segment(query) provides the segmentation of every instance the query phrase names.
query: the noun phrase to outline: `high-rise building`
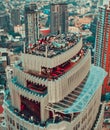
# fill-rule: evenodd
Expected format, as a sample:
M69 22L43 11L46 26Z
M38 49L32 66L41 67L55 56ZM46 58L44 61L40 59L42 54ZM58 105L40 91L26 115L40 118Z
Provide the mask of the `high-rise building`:
M98 0L98 7L101 6L102 6L109 3L109 0Z
M39 31L38 27L39 19L38 21L39 17L39 14L38 13L36 4L32 3L31 3L25 6L25 30L26 40L26 44L35 43L38 38L39 34L38 35Z
M101 130L102 128L104 105L100 103L101 92L103 79L106 75L106 73L102 68L91 65L91 55L90 51L83 46L81 36L77 34L68 34L64 35L50 35L44 38L39 40L38 43L27 49L26 53L21 55L22 61L17 62L13 68L13 75L11 72L12 78L8 77L8 81L9 91L7 90L7 94L4 100L4 111L6 120L6 124L9 130L11 129L16 130L20 129L27 130Z
M108 72L107 76L104 81L102 92L102 94L105 94L106 92L110 92L110 7L106 5L104 6L99 7L98 16L97 27L96 31L97 29L96 35L95 50L95 54L94 61L95 65L99 66L103 68Z
M20 19L20 9L18 8L13 8L11 11L11 21L13 26L16 26L21 24Z
M51 12L50 17L50 25L51 33L56 34L60 34L58 33L65 34L68 32L68 17L67 4L65 3L60 3L58 4L51 4L50 9Z
M4 11L0 11L0 29L4 29L5 31L9 31L10 27L10 19L8 14Z
M102 6L104 1L105 0L98 0L98 6Z
M0 29L4 29L5 31L9 31L10 29L10 19L9 15L6 11L6 9L2 1L0 1Z

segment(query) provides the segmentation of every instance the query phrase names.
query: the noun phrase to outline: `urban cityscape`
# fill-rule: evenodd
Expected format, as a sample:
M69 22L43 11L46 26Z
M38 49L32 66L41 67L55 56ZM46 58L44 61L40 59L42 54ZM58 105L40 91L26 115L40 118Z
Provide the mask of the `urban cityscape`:
M0 0L0 130L110 130L110 0Z

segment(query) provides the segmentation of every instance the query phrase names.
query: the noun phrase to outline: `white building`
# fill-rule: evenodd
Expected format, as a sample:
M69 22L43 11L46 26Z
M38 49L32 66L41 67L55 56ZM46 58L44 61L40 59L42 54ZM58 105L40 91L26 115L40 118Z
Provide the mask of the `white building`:
M50 36L45 39L40 39L38 44L33 47L35 48L28 48L26 54L22 54L22 62L17 63L13 68L13 78L7 83L9 84L10 96L8 96L4 103L5 114L8 130L53 130L101 130L102 126L103 119L104 105L100 103L102 84L103 80L106 74L104 70L98 67L91 65L91 56L90 51L85 49L82 44L82 39L79 34L70 34L66 36L68 37L64 37L64 35Z

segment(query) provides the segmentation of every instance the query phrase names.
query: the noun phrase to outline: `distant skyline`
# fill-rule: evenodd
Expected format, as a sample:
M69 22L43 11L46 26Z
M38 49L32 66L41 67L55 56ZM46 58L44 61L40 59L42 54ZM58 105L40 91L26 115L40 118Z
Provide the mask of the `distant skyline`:
M101 5L109 4L109 0L98 0L98 6L103 6Z

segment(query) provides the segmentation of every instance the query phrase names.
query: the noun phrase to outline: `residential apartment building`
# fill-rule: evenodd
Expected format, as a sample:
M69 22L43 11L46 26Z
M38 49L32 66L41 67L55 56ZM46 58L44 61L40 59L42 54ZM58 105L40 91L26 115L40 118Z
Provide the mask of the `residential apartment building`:
M108 72L107 76L104 81L102 92L102 94L104 94L108 92L110 92L110 5L107 5L99 7L98 16L97 27L96 32L95 51L94 64L103 68L103 70L104 68L106 72Z

